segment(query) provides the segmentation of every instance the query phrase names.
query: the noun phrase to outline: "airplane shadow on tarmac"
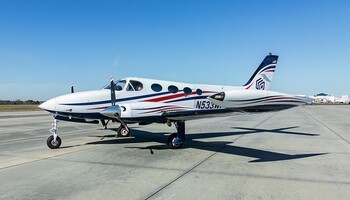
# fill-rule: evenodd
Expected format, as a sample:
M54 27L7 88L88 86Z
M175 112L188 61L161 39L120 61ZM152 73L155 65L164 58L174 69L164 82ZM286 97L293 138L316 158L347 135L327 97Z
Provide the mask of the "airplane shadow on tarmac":
M263 132L268 133L287 134L305 136L319 136L319 134L305 133L289 131L286 130L297 128L297 126L291 127L273 129L259 129L255 128L233 127L231 128L243 130L243 131L225 132L199 133L186 134L186 141L182 149L191 148L223 153L248 157L255 159L248 162L267 162L289 160L317 156L326 154L328 153L299 154L288 154L262 150L251 148L232 145L235 141L198 141L197 139L213 138L220 137L238 135L254 134ZM160 145L154 145L143 147L124 147L126 148L145 149L149 149L151 154L155 154L153 150L168 150L169 148L165 143L167 140L167 135L170 133L155 133L134 129L133 129L131 133L133 137L131 138L115 138L115 135L91 136L89 137L100 137L101 140L87 143L87 145L92 144L126 144L154 142L163 143ZM103 140L105 138L110 138L112 137L116 139Z

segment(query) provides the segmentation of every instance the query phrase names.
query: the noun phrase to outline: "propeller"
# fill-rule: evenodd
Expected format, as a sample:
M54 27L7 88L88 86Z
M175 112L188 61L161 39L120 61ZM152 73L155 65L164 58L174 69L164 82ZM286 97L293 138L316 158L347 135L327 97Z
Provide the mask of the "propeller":
M116 99L115 92L115 85L113 79L113 77L111 77L111 102L112 106L115 106Z
M111 92L111 105L113 105L109 107L100 112L102 115L115 119L120 122L122 127L125 128L129 133L129 130L125 122L120 118L121 116L121 109L119 105L116 105L116 101L115 88L116 87L113 80L113 77L111 76L110 86Z
M117 119L118 120L121 114L121 110L118 104L117 106L116 104L115 86L112 75L111 77L110 85L111 93L111 106L107 108L100 112L101 114L111 118Z
M71 93L74 93L74 86L72 81L71 86Z

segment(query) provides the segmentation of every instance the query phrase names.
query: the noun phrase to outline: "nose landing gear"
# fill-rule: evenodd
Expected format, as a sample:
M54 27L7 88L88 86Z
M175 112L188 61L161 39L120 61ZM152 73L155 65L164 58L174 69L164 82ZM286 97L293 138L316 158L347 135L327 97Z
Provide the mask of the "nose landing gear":
M51 127L50 131L52 135L47 139L47 146L51 149L55 149L59 148L62 142L60 137L58 136L57 131L58 131L57 124L58 120L57 119L56 120L54 115L54 117L54 122L52 124L52 129Z

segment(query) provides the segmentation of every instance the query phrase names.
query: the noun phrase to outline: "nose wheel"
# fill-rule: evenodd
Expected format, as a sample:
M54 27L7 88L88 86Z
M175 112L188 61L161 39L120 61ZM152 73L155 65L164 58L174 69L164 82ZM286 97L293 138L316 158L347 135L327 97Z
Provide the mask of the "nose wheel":
M60 147L61 143L61 139L58 135L56 138L56 142L54 139L54 136L50 136L47 140L47 146L51 149L56 149Z

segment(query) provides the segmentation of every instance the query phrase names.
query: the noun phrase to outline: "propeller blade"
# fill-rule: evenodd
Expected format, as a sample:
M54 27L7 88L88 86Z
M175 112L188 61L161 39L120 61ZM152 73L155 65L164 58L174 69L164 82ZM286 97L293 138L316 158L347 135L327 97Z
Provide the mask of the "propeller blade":
M74 86L72 82L71 85L71 93L74 93Z
M115 106L116 97L115 94L115 85L112 77L111 80L111 100L112 106Z

